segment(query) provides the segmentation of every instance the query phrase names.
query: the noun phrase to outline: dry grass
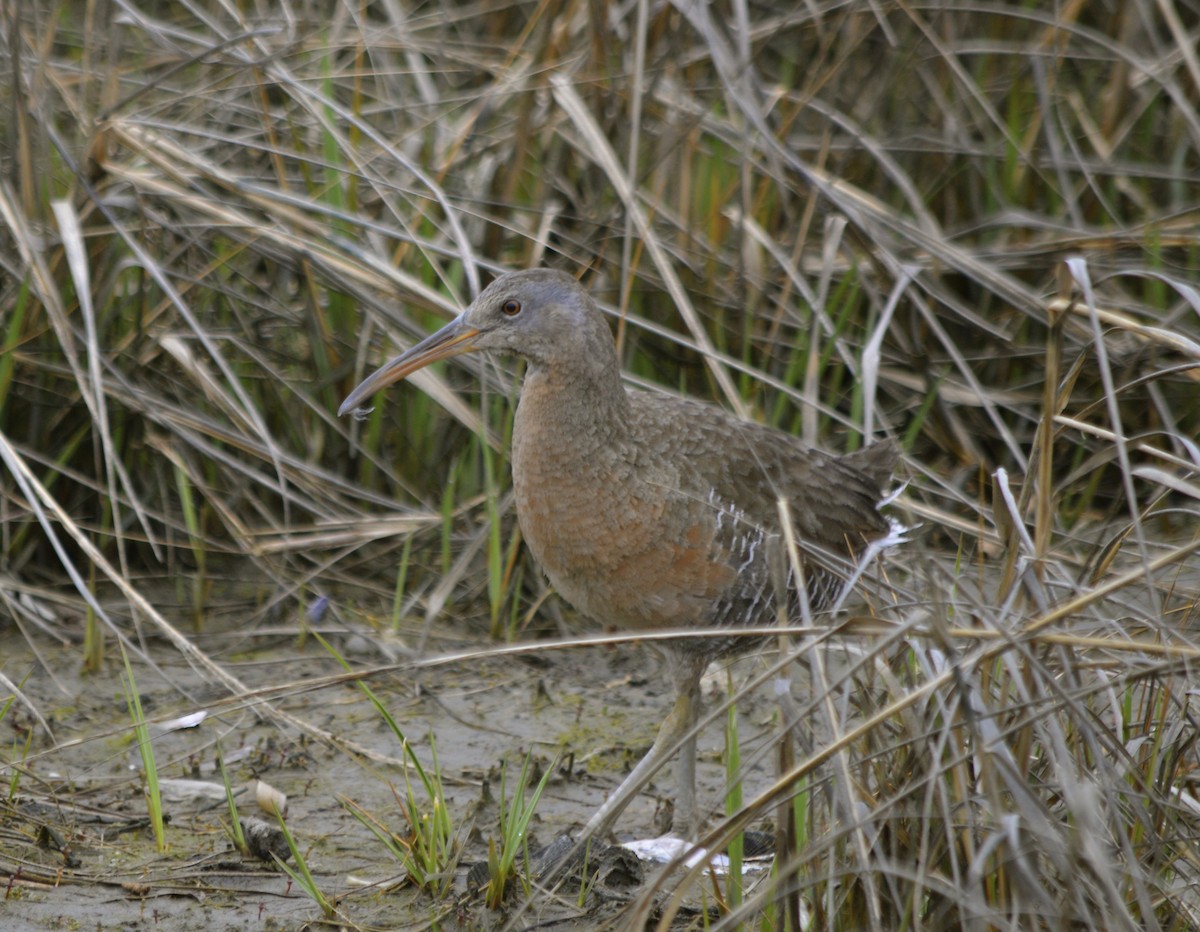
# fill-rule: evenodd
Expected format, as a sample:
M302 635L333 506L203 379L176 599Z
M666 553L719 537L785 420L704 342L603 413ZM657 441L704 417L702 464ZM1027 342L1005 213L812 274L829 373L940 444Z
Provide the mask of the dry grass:
M793 890L818 928L1193 928L1200 924L1195 673L1200 615L1200 245L1195 180L1200 169L1200 12L1179 1L974 7L963 4L488 5L316 4L7 4L1 20L5 131L0 152L0 611L31 640L63 634L30 606L49 601L97 620L86 660L103 663L100 636L129 638L132 617L149 620L199 663L211 663L179 631L221 612L272 614L325 596L353 624L455 614L477 628L534 636L543 583L514 545L510 513L490 546L488 517L503 501L513 368L480 363L424 373L362 425L333 414L363 371L456 311L493 271L545 263L580 274L612 310L631 380L706 397L837 450L886 434L903 439L912 480L899 507L921 529L868 598L879 629L853 631L859 662L830 671L801 717L821 739L774 788L710 835L711 843L766 815L805 778L811 793L806 838L723 924L781 915ZM179 586L177 603L151 605L143 593L164 578Z

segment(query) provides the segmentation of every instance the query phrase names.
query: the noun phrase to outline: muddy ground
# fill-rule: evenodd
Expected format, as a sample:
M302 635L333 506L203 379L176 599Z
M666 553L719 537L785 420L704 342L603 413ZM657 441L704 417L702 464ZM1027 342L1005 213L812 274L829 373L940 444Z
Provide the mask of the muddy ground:
M123 694L121 662L113 649L101 674L82 674L80 647L9 627L0 629L0 673L16 684L52 733L52 739L30 709L15 703L1 723L0 770L0 879L8 886L0 904L1 929L293 929L323 920L315 903L276 865L237 853L228 839L226 800L203 795L222 782L215 764L218 742L239 795L239 814L269 818L254 805L254 781L263 780L288 796L287 820L322 891L337 902L337 922L364 928L529 928L592 928L614 918L636 889L600 891L581 902L577 888L556 896L534 894L524 913L489 910L466 883L470 864L486 859L489 838L498 838L499 768L506 759L514 775L529 750L540 768L559 761L532 823L532 848L579 828L649 745L672 699L653 650L635 645L581 648L517 657L484 657L430 669L402 670L373 677L370 685L411 740L422 763L432 770L430 735L434 735L448 806L463 848L451 893L437 898L412 890L399 863L342 803L351 799L387 828L401 833L405 825L394 792L404 793L404 768L362 758L258 714L244 703L220 705L230 694L161 641L146 642L157 673L143 661L134 666L146 717L152 718L157 769L168 794L167 852L158 854L147 822L141 765ZM232 630L203 632L195 642L244 683L256 688L334 675L340 669L313 637L299 645L294 633ZM297 688L273 700L274 707L382 756L401 758L397 740L355 684L343 683L309 691ZM743 756L764 752L747 779L747 793L770 782L772 766L765 744L773 707L761 689L739 705ZM617 827L622 837L653 837L668 818L675 770L671 766L626 810ZM698 799L716 812L723 806L722 730L717 722L700 739ZM379 664L410 646L342 631L328 632L333 643L358 666ZM711 675L705 686L710 704L725 685L725 675ZM179 728L178 716L206 710L201 723ZM742 660L737 675L758 672L755 660Z

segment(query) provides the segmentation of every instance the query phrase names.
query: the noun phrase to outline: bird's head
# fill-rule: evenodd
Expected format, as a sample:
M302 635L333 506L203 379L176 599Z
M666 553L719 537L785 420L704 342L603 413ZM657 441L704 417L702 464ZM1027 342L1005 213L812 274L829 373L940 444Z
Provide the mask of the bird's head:
M536 364L548 364L574 351L583 356L594 342L613 342L600 313L583 288L571 276L555 270L539 269L508 273L497 278L453 321L400 355L390 360L356 387L339 408L339 416L359 408L376 392L436 361L467 353L484 352L521 356Z

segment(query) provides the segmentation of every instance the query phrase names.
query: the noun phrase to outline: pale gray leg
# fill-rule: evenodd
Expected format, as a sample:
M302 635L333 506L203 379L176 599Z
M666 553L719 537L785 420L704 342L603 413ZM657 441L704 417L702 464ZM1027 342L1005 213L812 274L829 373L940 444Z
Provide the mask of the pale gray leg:
M673 707L662 724L650 750L588 822L583 831L582 840L607 831L630 802L657 771L676 746L680 746L677 795L673 819L673 832L689 839L694 828L696 742L694 734L683 740L694 728L699 709L699 681L705 665L685 660L677 664L674 674L676 697Z
M677 765L677 792L672 821L672 834L692 842L698 833L698 820L696 816L695 786L697 750L696 722L699 716L700 706L699 675L693 678L679 683L677 687L679 691L676 704L684 721L680 730L684 737L680 750Z

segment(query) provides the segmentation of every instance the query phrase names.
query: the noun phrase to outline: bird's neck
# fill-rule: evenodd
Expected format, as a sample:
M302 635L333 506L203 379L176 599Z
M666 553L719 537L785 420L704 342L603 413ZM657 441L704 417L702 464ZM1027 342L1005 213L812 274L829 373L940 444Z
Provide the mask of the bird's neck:
M593 572L607 560L603 549L612 539L602 530L623 505L628 506L627 485L631 470L630 455L637 452L630 440L629 413L631 405L619 380L615 354L606 377L589 379L574 367L532 365L528 368L515 417L512 444L512 477L518 519L526 545L548 577L573 604L586 613L591 613L588 585L577 588L578 574Z
M548 446L556 447L559 455L575 453L585 458L598 449L618 445L628 431L629 399L620 379L619 368L614 350L611 359L580 359L577 365L559 364L547 366L531 363L526 373L513 432L538 451L532 455L544 455Z

